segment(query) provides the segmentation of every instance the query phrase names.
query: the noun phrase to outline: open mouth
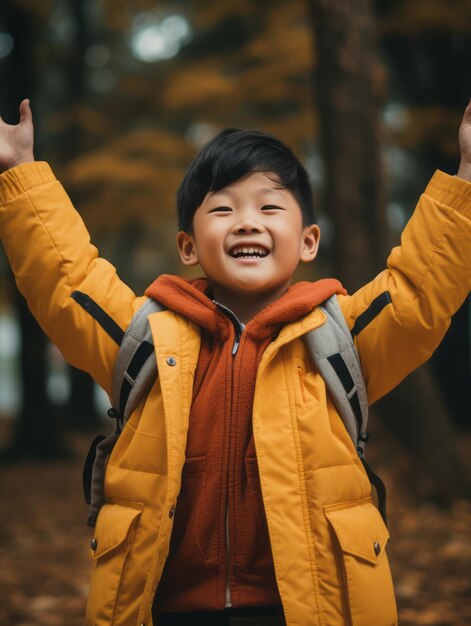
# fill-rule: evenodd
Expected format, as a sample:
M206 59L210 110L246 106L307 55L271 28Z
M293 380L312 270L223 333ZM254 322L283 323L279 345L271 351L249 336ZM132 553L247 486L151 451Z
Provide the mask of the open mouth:
M266 257L270 252L264 248L260 246L234 246L229 252L230 256L234 258L250 258L248 259L262 258Z

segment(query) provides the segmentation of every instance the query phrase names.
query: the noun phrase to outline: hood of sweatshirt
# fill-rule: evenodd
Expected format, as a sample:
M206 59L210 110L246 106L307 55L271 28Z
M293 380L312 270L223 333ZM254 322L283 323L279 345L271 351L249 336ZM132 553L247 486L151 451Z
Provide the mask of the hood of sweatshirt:
M232 322L218 307L216 303L209 297L210 289L209 282L204 278L189 280L173 275L162 274L147 289L145 294L155 299L171 310L184 316L209 332L218 340L225 341L229 336ZM322 279L315 282L302 281L290 286L283 296L268 305L251 319L245 327L245 331L253 340L261 340L273 334L283 325L296 321L309 313L326 299L335 293L346 295L346 291L337 279Z

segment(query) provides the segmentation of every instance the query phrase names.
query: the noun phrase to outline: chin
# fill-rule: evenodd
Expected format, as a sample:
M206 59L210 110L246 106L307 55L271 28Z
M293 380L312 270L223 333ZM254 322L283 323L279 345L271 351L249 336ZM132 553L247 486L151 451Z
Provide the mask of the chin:
M248 278L247 280L238 281L232 285L234 290L239 290L245 292L256 292L268 290L270 289L270 285L262 281L252 279Z
M283 287L279 285L274 285L261 282L248 281L247 283L239 284L233 286L233 290L237 292L242 296L265 296L269 294L277 291Z

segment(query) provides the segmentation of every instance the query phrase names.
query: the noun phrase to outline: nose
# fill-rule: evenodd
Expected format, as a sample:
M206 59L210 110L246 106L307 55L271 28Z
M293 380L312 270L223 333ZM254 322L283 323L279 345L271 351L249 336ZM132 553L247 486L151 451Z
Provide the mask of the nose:
M246 232L256 233L260 232L261 229L254 225L241 225L236 231L240 234L248 233Z
M253 212L249 211L244 211L239 214L239 218L234 225L234 231L240 234L251 233L257 233L261 232L262 228L259 222Z

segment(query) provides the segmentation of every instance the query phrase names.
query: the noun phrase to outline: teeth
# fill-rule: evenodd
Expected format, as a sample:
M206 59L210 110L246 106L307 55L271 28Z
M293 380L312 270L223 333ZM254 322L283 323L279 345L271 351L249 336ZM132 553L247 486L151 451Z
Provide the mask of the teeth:
M262 257L266 256L269 253L265 249L257 246L238 246L231 250L231 256L244 255L254 255Z

